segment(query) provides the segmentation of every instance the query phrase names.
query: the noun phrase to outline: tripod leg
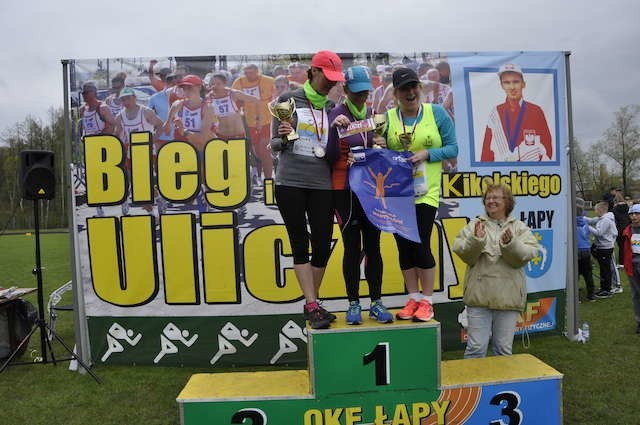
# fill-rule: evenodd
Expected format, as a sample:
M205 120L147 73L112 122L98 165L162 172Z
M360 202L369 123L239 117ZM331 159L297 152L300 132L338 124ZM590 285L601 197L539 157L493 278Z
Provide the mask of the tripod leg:
M38 326L33 326L31 330L27 336L23 338L23 339L10 356L2 365L0 368L0 373L2 373L7 367L10 363L18 354L18 353L25 344L27 344L30 338L35 332L38 328Z
M45 338L47 347L49 352L51 356L51 361L55 367L57 364L54 352L52 347L51 340L49 337ZM45 323L43 326L43 329L41 329L41 333L42 331L46 336L46 329L44 329L46 326L48 329L48 325ZM48 331L52 333L51 329Z
M49 330L51 334L66 350L93 378L98 384L102 384L100 380L91 370L79 357L45 322L44 326Z

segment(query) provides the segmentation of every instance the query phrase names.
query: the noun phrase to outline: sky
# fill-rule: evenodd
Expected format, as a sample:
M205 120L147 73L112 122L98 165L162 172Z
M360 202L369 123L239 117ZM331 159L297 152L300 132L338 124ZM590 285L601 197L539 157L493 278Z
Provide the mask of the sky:
M640 58L638 44L640 40L640 2L636 0L528 0L512 1L486 0L300 1L282 0L267 2L261 0L221 1L203 0L177 1L112 1L108 2L23 0L0 2L0 38L3 42L0 62L0 132L31 114L44 119L50 106L63 106L62 59L121 57L151 57L315 52L322 49L344 52L386 52L553 51L570 51L571 93L574 135L582 143L595 144L611 124L616 110L625 105L640 103Z

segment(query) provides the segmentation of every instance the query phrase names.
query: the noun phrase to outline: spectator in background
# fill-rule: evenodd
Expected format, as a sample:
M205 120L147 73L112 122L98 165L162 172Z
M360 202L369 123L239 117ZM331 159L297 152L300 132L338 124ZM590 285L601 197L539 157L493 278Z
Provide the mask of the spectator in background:
M191 142L202 156L205 144L213 137L212 129L215 117L212 108L201 98L201 91L203 83L199 76L193 75L188 75L181 79L179 84L186 98L174 102L170 108L168 117L164 125L163 131L166 133L173 127L175 131L175 136L176 140Z
M210 90L207 95L207 99L211 106L217 119L216 134L224 140L239 139L246 139L245 127L243 119L238 103L243 101L245 104L257 103L259 100L255 97L237 89L227 87L228 77L226 73L219 71L212 74L210 85Z
M624 256L624 248L622 232L629 225L630 221L629 215L628 213L630 208L621 191L615 193L613 203L612 213L614 214L615 221L618 234L616 241L619 249L618 252L618 262L622 264Z
M171 98L171 93L175 91L176 84L180 81L176 74L170 74L165 77L166 87L160 91L154 94L150 97L148 105L164 123L168 119L169 109L172 103ZM173 140L173 129L169 129L169 132L158 131L156 140L159 145L167 142Z
M595 301L593 277L592 272L591 250L590 233L587 221L585 218L584 205L585 203L583 199L577 197L576 202L576 228L578 264L578 277L582 275L585 282L587 292L586 301Z
M154 59L149 62L148 75L151 84L154 89L158 92L164 90L167 86L166 77L172 73L171 68L167 67L163 67L158 71L156 76L155 67L158 63L158 61Z
M629 209L629 205L624 199L623 193L620 189L616 189L614 196L612 213L613 213L618 234L616 238L616 242L618 246L618 254L616 257L615 249L612 255L612 260L611 264L612 270L612 294L622 293L623 291L620 278L619 268L623 268L624 245L622 241L622 233L624 229L630 222L628 214Z
M79 134L86 136L102 134L113 134L115 127L115 118L111 112L110 108L97 98L97 88L94 82L88 82L82 85L82 96L85 103L79 108L79 126L80 124ZM103 206L98 206L96 209L97 215L101 217L104 216ZM82 148L74 145L74 149L78 152L74 152L74 156L80 155Z
M307 71L308 67L305 65L298 62L294 62L289 64L288 69L288 74L289 72L288 79L292 82L299 84L304 84L307 80Z
M290 84L289 81L285 75L281 75L276 77L274 81L275 87L274 99L272 103L276 102L276 99L280 96L287 91L291 90Z
M154 110L138 103L135 92L132 88L127 87L121 90L120 97L123 105L123 109L115 118L116 125L115 128L115 134L119 136L125 145L125 149L128 155L128 146L130 142L130 133L135 132L151 132L152 134L163 125L163 121L157 115Z
M625 271L628 275L631 292L632 302L636 324L636 334L640 334L640 204L634 204L629 211L630 223L623 231L623 242L625 246L625 255L623 259Z
M249 132L249 137L256 153L258 161L257 168L258 176L271 179L272 175L273 164L271 154L267 148L271 135L270 124L271 126L271 115L267 105L273 100L275 91L274 78L261 74L257 65L253 64L248 64L243 69L244 75L236 79L232 85L232 89L239 90L246 94L255 98L258 102L250 102L242 101L243 105L244 115Z
M483 196L484 214L470 221L458 234L453 245L453 251L468 265L464 281L464 302L467 308L468 324L467 328L468 336L464 358L485 357L490 339L494 355L511 355L517 320L526 305L527 293L524 266L538 254L538 243L530 228L511 214L515 205L515 200L509 188L501 184L493 184L488 186Z
M430 103L434 103L442 105L449 113L453 117L452 109L453 97L451 88L447 85L443 84L439 82L440 75L438 69L433 68L426 71L426 79L421 79L423 86L423 97L425 102Z
M614 213L608 212L608 202L602 201L595 205L595 211L598 218L586 219L590 223L589 228L590 232L595 236L594 243L593 254L598 262L600 271L600 290L593 295L598 298L607 298L611 296L612 284L612 258L615 240L617 236L617 231L613 214Z
M608 203L608 211L611 212L613 211L614 201L615 195L618 190L616 187L611 187L608 193L603 194L602 199Z
M111 81L111 87L110 94L106 97L104 102L109 108L113 116L117 116L124 107L120 99L120 91L125 87L126 73L118 73Z
M276 78L280 76L286 76L288 72L286 68L281 65L275 65L272 71L272 75L275 79Z
M383 113L386 111L395 107L395 99L393 95L392 76L392 72L384 72L380 75L381 85L375 89L372 98L372 106L377 113Z
M444 61L440 61L435 67L439 72L440 76L440 83L448 85L451 85L450 67L448 63Z
M426 80L427 78L427 71L428 71L434 67L432 65L426 62L422 62L418 65L417 69L417 73L420 79L422 80ZM439 77L439 72L438 74L438 79Z
M115 124L115 119L108 106L97 99L97 88L94 82L88 82L82 85L82 96L85 103L80 107L79 112L81 130L80 132L83 136L101 134L112 134Z

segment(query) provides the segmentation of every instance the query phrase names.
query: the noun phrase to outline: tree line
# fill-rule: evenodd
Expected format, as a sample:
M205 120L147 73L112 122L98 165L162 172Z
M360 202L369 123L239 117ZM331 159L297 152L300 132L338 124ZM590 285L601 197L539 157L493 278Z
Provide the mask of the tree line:
M640 105L628 105L622 107L615 112L613 121L597 143L586 148L582 146L578 141L574 140L573 147L572 164L575 180L577 194L585 199L596 201L602 198L602 194L609 192L610 187L620 187L625 194L631 196L636 202L640 197L640 183L638 179L640 162Z
M33 229L33 201L22 200L22 185L20 171L20 152L24 150L49 150L54 152L55 161L56 195L54 199L41 201L41 210L40 222L42 229L68 228L69 221L67 190L70 185L68 181L68 172L64 156L64 128L65 118L63 109L51 107L45 120L29 116L0 133L0 227L0 231L23 230ZM596 201L612 187L619 187L637 201L640 196L640 105L626 105L615 111L613 121L597 143L586 148L575 139L573 145L572 162L577 194L585 199Z
M64 156L64 109L51 107L45 120L28 115L24 120L2 131L0 135L0 224L0 231L25 230L33 229L34 225L33 208L33 201L22 199L22 184L20 158L20 152L24 150L46 150L54 152L55 163L54 170L56 182L55 199L40 201L40 225L42 229L48 229L67 228L69 220L68 211L68 201L66 194L68 184Z

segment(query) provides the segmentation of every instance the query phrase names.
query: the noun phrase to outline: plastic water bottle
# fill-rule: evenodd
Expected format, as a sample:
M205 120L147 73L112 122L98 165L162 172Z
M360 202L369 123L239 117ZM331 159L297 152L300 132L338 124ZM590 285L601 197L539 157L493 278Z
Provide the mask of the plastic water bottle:
M581 329L584 340L585 343L589 341L590 337L590 327L588 323L586 322L585 321L582 325Z

